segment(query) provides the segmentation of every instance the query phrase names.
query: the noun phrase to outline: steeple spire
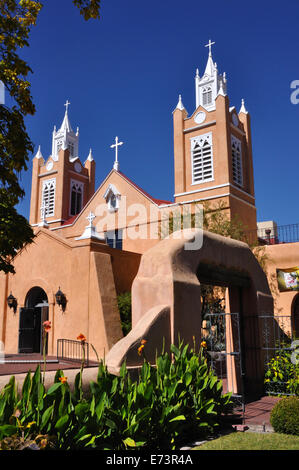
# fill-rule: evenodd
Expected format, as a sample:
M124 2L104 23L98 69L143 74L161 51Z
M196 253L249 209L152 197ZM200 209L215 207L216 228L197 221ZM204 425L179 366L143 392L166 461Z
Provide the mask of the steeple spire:
M78 127L76 134L73 130L71 126L68 114L68 108L71 103L67 100L64 105L66 109L62 123L59 129L56 132L56 125L53 130L52 147L52 157L54 161L57 161L59 156L59 149L64 149L62 150L69 149L69 157L70 161L78 157L78 152L79 134Z
M66 108L64 118L61 127L60 126L59 132L63 132L64 131L69 132L73 132L68 115L68 107L71 103L67 100L65 104L64 105Z
M196 70L195 83L196 107L197 109L200 105L208 111L211 111L215 109L215 100L219 93L224 96L226 95L226 81L225 77L218 72L217 64L213 60L211 47L216 43L209 40L209 42L204 46L209 48L209 53L208 58L203 76L200 78L199 74L198 69Z

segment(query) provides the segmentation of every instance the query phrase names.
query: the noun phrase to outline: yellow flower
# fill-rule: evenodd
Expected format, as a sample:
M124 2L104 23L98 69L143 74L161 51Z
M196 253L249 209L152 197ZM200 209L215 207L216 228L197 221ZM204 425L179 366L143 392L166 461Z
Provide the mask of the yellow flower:
M37 422L33 421L28 423L27 424L26 428L30 428L32 425L37 424L35 423Z
M206 347L207 349L207 345L206 341L202 341L201 343L201 347L205 349Z
M138 355L141 356L144 346L144 344L142 344L138 349Z
M63 376L64 377L60 377L59 379L61 382L63 384L67 382L67 377Z

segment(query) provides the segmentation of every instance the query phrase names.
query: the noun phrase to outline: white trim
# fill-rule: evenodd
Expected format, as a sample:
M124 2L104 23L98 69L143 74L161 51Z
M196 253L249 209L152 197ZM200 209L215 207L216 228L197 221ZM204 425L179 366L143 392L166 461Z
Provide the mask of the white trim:
M40 174L39 173L38 178L41 178L47 176L47 177L53 174L59 173L58 172L58 170L54 170L52 171L51 171L47 173Z
M216 120L212 121L205 123L202 124L191 128L185 129L184 128L183 133L187 133L192 132L197 130L202 129L211 125L215 125L216 124Z
M243 202L253 208L256 209L256 207L255 205L248 202L231 193L227 193L219 195L218 195L206 197L207 198L201 198L188 201L183 201L176 204L184 204L198 202L202 201L215 199L223 197L232 197L239 200L239 201Z
M255 205L248 202L243 199L240 198L232 193L230 193L230 196L250 206L250 207L254 207L252 208L256 209L256 206Z
M191 157L192 184L203 184L207 182L214 181L214 176L213 153L213 141L212 132L210 132L193 137L190 137L191 151L190 153ZM211 170L209 170L211 176L207 178L204 178L204 157L201 152L200 156L196 156L202 160L197 163L199 165L201 164L202 171L202 175L203 179L200 181L195 181L194 170L194 166L196 163L194 163L194 149L197 144L201 149L206 144L204 143L208 143L210 150L210 154Z
M49 221L47 219L47 224L50 224L58 222L63 222L66 220L62 219L58 219ZM31 224L32 227L39 226L39 224ZM57 229L55 228L51 229L53 230ZM61 227L56 227L59 228Z
M177 197L185 195L193 194L194 193L206 191L220 188L225 187L231 187L241 192L245 195L255 200L255 197L245 191L234 185L230 183L224 183L226 184L217 185L206 188L204 188L196 190L180 193L174 194L173 198L174 197Z

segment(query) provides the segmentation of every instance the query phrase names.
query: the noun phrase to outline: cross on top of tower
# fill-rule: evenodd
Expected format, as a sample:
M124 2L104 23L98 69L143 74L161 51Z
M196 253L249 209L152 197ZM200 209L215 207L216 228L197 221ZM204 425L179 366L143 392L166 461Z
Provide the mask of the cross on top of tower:
M115 144L113 144L109 147L114 148L115 148L115 161L113 167L114 169L118 171L119 167L118 158L118 147L124 144L122 143L124 142L119 142L117 135L115 138Z
M210 39L208 43L208 44L205 45L205 47L209 47L209 56L211 56L211 46L215 44L215 42L212 42Z
M68 112L68 107L71 103L67 100L65 104L64 105L66 108L66 112Z

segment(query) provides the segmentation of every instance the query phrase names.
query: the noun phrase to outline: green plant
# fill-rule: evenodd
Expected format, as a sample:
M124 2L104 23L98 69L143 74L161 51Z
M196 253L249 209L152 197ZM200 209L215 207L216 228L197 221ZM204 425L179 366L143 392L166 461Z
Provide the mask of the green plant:
M274 394L278 395L293 394L299 397L299 363L293 364L291 357L292 350L288 347L289 345L285 343L285 347L276 351L274 357L268 362L264 380L268 394Z
M221 423L221 415L231 408L230 394L222 395L222 384L208 366L203 350L196 351L181 343L178 347L172 344L170 353L164 352L156 358L156 367L151 366L145 358L137 379L133 380L124 363L118 376L111 375L102 361L99 365L97 380L90 383L90 393L83 397L82 384L82 370L77 374L72 393L63 371L57 371L53 384L47 391L44 386L39 365L34 374L28 373L22 387L21 395L18 397L14 376L0 394L0 440L2 445L22 445L32 440L31 436L55 436L56 448L68 450L72 449L89 448L121 450L133 447L151 449L176 449L184 442L195 435L212 433ZM146 342L143 340L140 352L145 356ZM14 439L7 442L7 438Z
M286 434L290 434L299 436L299 397L286 397L288 398L283 398L276 403L271 412L270 418L270 422L276 432Z
M132 323L131 302L131 295L130 291L125 293L119 294L117 298L118 306L120 314L122 330L125 337L128 334L132 327Z

